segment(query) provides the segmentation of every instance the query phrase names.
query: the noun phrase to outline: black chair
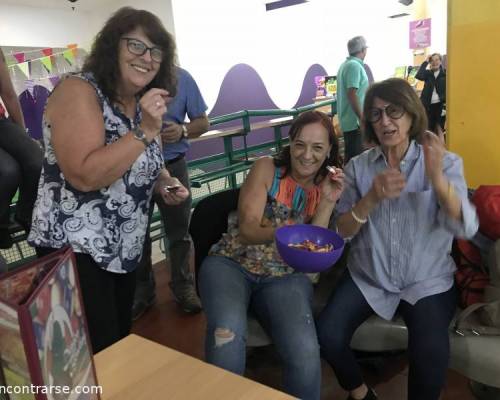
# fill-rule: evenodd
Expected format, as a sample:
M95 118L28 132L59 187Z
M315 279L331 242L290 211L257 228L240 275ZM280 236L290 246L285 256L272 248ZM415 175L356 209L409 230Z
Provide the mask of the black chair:
M203 199L197 204L192 214L190 224L189 231L193 241L195 253L195 271L197 276L199 270L205 257L207 256L211 246L217 242L227 230L228 226L228 216L230 212L237 209L238 205L239 189L229 189L229 190L218 192ZM250 315L247 322L248 326L247 337L247 345L251 347L263 346L271 343L271 340L259 323L256 318Z
M189 229L194 244L195 252L195 269L196 275L199 270L204 259L207 256L211 246L217 242L227 230L228 220L228 216L231 211L236 210L238 205L239 189L232 189L224 191L218 192L207 197L198 202L192 214Z

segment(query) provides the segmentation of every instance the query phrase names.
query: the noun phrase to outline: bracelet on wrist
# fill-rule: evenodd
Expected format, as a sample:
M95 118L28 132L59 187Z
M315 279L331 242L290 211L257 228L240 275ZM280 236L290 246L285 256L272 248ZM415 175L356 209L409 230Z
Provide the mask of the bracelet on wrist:
M184 139L188 139L188 133L187 128L185 124L181 124L181 135L179 139L179 141L183 140Z
M355 214L357 213L354 212L354 208L351 208L351 215L354 220L358 223L361 224L365 224L367 222L367 218L361 218Z
M148 147L151 141L149 141L146 135L143 130L138 126L140 125L137 125L131 130L134 138L135 139L142 142L146 148L147 147Z
M455 193L454 187L453 186L451 182L448 182L448 189L447 196L447 200L450 200L451 198Z

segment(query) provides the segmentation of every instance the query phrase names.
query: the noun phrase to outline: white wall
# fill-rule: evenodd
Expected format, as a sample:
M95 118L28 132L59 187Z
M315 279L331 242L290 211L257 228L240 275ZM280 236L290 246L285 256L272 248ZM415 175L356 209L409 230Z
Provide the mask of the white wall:
M92 36L88 21L93 18L91 13L86 11L73 12L70 7L66 7L58 9L25 6L7 5L0 4L0 45L5 46L44 47L64 47L68 44L75 43L85 47L89 42Z
M281 108L291 107L298 97L307 68L315 62L323 65L329 74L335 75L340 64L347 55L346 43L349 38L364 34L370 47L365 61L370 65L376 80L392 76L395 66L412 64L412 54L408 47L408 27L411 17L396 19L387 18L393 10L399 10L402 6L395 0L352 0L346 1L312 0L307 3L287 8L266 12L264 0L212 0L208 1L188 0L172 0L176 27L176 37L181 65L187 68L197 79L209 106L214 105L221 81L231 66L238 63L246 63L255 68L264 81L272 99ZM445 24L441 29L447 29Z
M429 0L429 14L432 18L431 23L431 45L429 49L430 54L437 52L443 54L447 54L447 4L448 0Z

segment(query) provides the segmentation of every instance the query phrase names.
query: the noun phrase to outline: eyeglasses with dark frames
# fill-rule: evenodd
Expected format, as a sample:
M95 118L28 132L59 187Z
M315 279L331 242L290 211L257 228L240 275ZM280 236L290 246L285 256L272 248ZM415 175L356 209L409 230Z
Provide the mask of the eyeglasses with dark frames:
M154 47L148 47L145 43L138 39L126 37L120 38L127 41L127 48L129 52L135 55L140 56L144 55L149 49L150 55L152 60L156 62L161 63L163 59L163 51L161 48L153 46Z
M367 116L366 115L367 120L371 123L376 123L382 118L382 114L385 113L388 118L395 119L400 119L403 115L405 113L405 109L403 107L392 104L389 104L382 108L377 108L375 107L370 109Z

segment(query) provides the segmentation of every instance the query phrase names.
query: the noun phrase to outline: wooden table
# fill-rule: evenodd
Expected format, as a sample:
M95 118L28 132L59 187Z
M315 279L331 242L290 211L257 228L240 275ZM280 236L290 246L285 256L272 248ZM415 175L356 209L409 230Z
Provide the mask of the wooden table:
M252 400L293 399L289 395L211 365L143 338L136 335L130 335L114 345L102 351L95 356L95 361L99 385L103 388L102 400L128 400L177 399L181 400L202 399L222 399L235 400L239 399Z

